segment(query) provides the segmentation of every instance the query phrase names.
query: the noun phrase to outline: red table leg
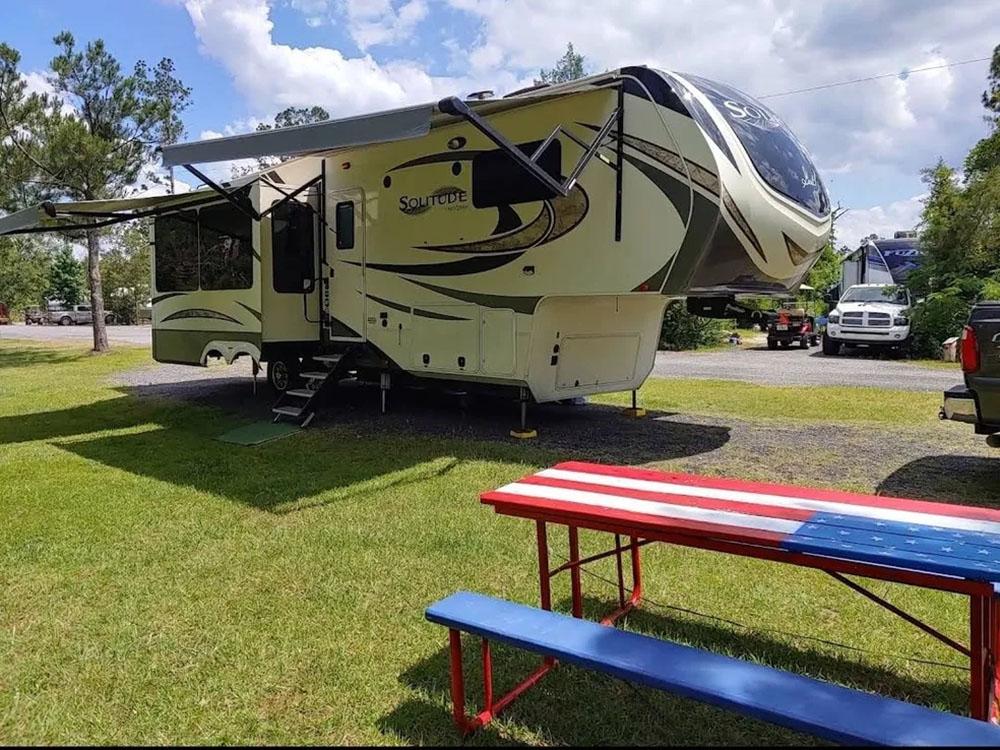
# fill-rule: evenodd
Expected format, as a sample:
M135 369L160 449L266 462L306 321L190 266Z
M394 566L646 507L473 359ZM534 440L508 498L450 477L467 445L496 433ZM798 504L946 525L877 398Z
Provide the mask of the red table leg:
M991 646L991 650L988 656L988 670L987 674L989 683L987 695L988 707L988 720L995 724L1000 723L1000 664L997 659L1000 655L1000 597L995 593L990 600L990 609L991 613L990 628L988 632L988 642Z
M619 597L619 607L624 607L625 603L625 592L623 566L621 539L620 534L615 534L615 545L616 567L617 578Z
M571 567L570 568L572 599L572 613L575 618L582 618L583 614L582 593L581 580L579 544L579 535L578 528L574 526L569 526L569 550Z
M641 546L637 537L630 537L630 548L632 576L632 595L617 610L601 620L601 624L612 625L621 617L640 605L642 594L640 550ZM616 538L616 546L618 546Z
M974 593L970 598L970 717L981 720L987 720L989 714L988 695L992 687L986 681L992 682L992 670L988 660L992 647L992 634L989 628L993 606L991 599Z
M544 521L536 521L536 527L537 543L538 551L541 607L542 609L551 610L551 598L550 573L546 525Z

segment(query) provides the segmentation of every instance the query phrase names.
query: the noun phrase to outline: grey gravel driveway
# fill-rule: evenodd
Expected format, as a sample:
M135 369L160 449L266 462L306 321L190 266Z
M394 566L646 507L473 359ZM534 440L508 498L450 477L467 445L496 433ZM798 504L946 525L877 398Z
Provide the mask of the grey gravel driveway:
M913 362L891 359L859 350L836 356L824 356L818 347L803 350L796 348L771 350L752 342L744 346L709 352L658 352L653 372L653 377L676 378L728 379L769 385L836 386L865 386L914 391L940 391L962 382L961 371L926 366Z
M82 343L92 342L92 328L88 325L61 326L55 325L26 325L19 323L0 327L0 341L7 339L27 339L41 341L70 342L78 341ZM111 326L107 327L109 342L123 344L151 346L151 326Z

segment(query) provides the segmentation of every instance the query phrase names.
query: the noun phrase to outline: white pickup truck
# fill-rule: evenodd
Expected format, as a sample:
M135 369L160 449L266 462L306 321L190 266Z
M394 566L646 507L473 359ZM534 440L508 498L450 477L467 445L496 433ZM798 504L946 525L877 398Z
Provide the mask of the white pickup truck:
M842 346L872 347L905 351L909 343L911 302L908 290L903 286L888 284L858 284L848 288L828 316L827 326L822 341L823 354L834 355L839 353Z

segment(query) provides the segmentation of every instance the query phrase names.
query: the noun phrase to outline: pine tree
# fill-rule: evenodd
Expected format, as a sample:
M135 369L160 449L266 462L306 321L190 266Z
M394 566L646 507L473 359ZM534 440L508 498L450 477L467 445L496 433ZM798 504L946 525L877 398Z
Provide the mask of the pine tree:
M584 57L576 53L572 43L568 43L565 54L557 61L555 66L550 70L540 69L538 78L534 80L535 85L564 83L581 78L585 76L584 65Z
M69 244L64 244L54 256L50 272L48 296L52 299L58 300L67 305L75 305L80 303L83 297L83 279L81 265L76 259Z
M143 60L136 63L131 73L126 72L100 39L89 43L82 49L77 48L73 35L64 31L53 39L58 51L50 63L52 95L28 93L20 67L20 53L0 42L0 197L6 210L43 199L98 200L122 197L142 177L154 177L147 172L158 144L174 142L184 131L179 114L189 103L190 91L175 77L173 61L164 58L152 69ZM100 230L88 227L84 233L88 252L88 284L93 315L94 351L108 350L100 260Z

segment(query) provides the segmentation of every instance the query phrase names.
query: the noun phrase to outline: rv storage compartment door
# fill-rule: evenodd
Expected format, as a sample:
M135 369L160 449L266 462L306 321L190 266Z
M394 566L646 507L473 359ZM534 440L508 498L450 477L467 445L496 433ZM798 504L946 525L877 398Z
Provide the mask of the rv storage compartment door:
M562 338L559 355L556 386L558 390L594 386L626 385L634 379L640 342L640 334L591 335L573 335Z
M551 401L603 392L629 390L639 387L648 375L653 366L666 297L653 293L638 293L627 295L606 295L547 297L539 302L531 319L531 339L526 363L526 380L534 398L540 402ZM519 370L525 370L519 359Z
M413 331L412 344L413 372L475 373L479 371L480 356L479 339L480 327L479 306L472 304L422 306L413 312L411 324Z
M484 374L495 375L514 375L516 363L515 340L515 322L514 311L509 309L482 309L482 370Z

